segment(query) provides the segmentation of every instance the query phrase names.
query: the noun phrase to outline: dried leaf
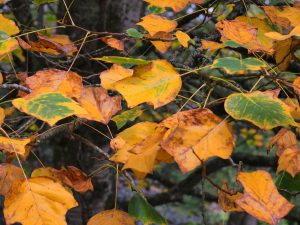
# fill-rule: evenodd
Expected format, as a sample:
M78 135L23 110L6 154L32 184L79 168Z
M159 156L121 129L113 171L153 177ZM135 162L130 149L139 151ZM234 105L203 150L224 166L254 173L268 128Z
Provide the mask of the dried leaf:
M12 224L19 222L25 225L34 225L57 224L66 225L65 216L66 212L71 208L76 207L77 203L71 193L64 188L61 184L51 179L42 177L32 178L18 186L14 186L14 189L7 193L4 204L4 214L7 224Z
M101 83L102 86L107 89L114 90L113 84L117 81L124 79L124 78L132 76L134 71L131 69L127 69L117 64L113 64L113 66L108 70L103 71L100 75Z
M225 159L229 158L234 148L234 138L231 126L221 119L208 109L196 109L182 112L179 112L163 121L162 121L161 125L169 129L164 136L163 142L161 144L162 148L166 150L171 155L172 155L183 173L189 172L199 165L201 160L205 161L210 158L216 156Z
M132 77L129 77L114 83L113 86L117 91L121 93L127 102L129 107L131 108L145 102L154 106L154 108L157 108L167 104L174 99L177 95L181 87L182 83L180 76L170 63L165 60L153 60L151 64L139 66L134 68L134 73Z
M107 45L111 47L120 51L124 51L124 41L116 39L117 38L103 37L105 38L101 38L101 41L105 42Z
M251 215L258 219L273 225L277 225L280 219L287 215L294 206L294 205L288 202L284 197L279 194L270 174L265 171L260 170L252 172L242 172L238 175L237 179L240 181L244 188L244 195L236 199L236 203L244 210Z
M189 35L181 31L177 31L176 34L176 36L179 42L183 47L188 48L188 44L191 39Z
M162 32L169 33L173 31L177 26L177 22L173 20L169 20L168 18L159 16L152 14L151 14L142 18L142 22L137 23L137 25L139 25L145 28L149 33L152 36L156 35L158 32Z
M21 168L16 166L12 164L3 163L1 164L0 165L0 195L4 195L5 196L11 189L14 186L13 183L18 184L22 183L25 179L24 174Z
M58 121L69 116L77 114L82 115L87 114L86 110L80 107L78 103L59 92L50 92L44 91L39 89L39 92L35 93L31 93L23 98L17 98L12 101L13 105L18 109L23 112L33 116L48 123L50 126L54 125Z
M66 167L68 168L63 168L59 170L50 167L44 168L39 168L33 171L31 175L31 177L48 177L60 182L64 185L68 186L72 188L76 191L82 193L87 192L85 191L92 190L93 192L93 185L92 185L90 177L89 177L83 172L79 169L75 167L71 166Z
M55 69L49 69L45 70L39 71L32 76L26 78L25 83L33 92L42 92L39 90L50 92L59 92L64 94L69 97L79 98L83 89L82 80L81 76L74 72L70 71L69 72L61 70Z
M95 215L88 221L87 225L98 225L102 224L109 225L135 225L135 223L133 219L125 212L115 209L111 210L109 210L103 211Z
M277 150L276 154L278 157L281 156L285 149L290 148L297 148L298 146L296 135L290 130L286 128L281 128L281 129L271 140L269 146L269 148L271 148L275 145L277 144Z
M280 171L285 171L292 175L292 177L295 177L298 172L299 174L300 170L300 150L296 148L286 148L280 156L278 163L277 173L282 172Z
M76 113L77 116L91 120L93 120L106 124L108 124L111 119L116 113L122 109L121 102L121 96L110 97L105 89L101 87L85 87L82 92L80 97L78 101L79 101L80 106L86 110L87 114L84 114Z
M239 192L233 195L230 195L226 193L221 190L218 190L218 202L220 206L223 210L223 211L228 212L243 212L244 210L238 206L235 202L235 200L242 196L242 193ZM222 186L223 190L229 191L227 183L224 183Z

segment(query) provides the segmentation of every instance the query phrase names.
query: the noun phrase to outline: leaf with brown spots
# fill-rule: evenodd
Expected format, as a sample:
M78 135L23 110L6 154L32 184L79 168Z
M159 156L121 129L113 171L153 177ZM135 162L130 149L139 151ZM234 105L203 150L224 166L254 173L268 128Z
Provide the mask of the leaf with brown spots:
M284 150L284 151L280 156L278 163L277 173L282 172L280 171L285 171L292 175L292 177L295 177L298 172L299 174L300 170L300 150L296 148L288 148Z
M281 129L271 140L269 145L269 149L276 145L278 146L277 149L276 155L279 157L287 148L297 148L298 146L296 135L290 130L286 128L281 128Z
M24 174L21 168L16 166L12 164L11 164L4 163L0 164L0 195L4 195L4 196L10 191L13 186L13 182L14 183L18 185L24 181L25 179Z
M239 192L233 195L229 195L229 194L222 191L223 190L218 190L218 202L223 211L228 212L243 212L244 210L239 207L235 202L235 200L242 196L242 193ZM230 192L230 191L226 182L222 185L222 189L227 191Z

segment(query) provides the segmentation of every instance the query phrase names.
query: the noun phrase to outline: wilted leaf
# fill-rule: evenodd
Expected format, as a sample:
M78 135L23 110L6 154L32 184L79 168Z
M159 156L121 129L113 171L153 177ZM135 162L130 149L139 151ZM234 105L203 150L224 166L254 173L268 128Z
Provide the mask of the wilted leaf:
M76 113L77 116L91 120L93 120L106 124L108 124L112 117L114 115L119 111L122 109L121 104L121 96L110 97L105 89L101 87L85 87L82 92L80 98L78 99L80 106L86 110L87 114Z
M83 172L79 169L75 167L71 166L66 167L68 168L63 168L59 170L50 167L44 168L39 168L33 171L31 175L31 177L48 177L60 182L64 185L68 186L74 189L75 191L83 193L89 190L93 190L93 185L92 185L90 177L89 177Z
M151 36L153 36L160 32L170 33L171 32L177 27L177 22L174 20L169 20L168 18L159 16L152 14L151 14L143 17L142 18L142 22L137 23L137 25L139 25L145 28L145 30L147 30Z
M231 126L221 119L208 109L196 109L182 112L179 112L172 116L161 122L161 125L169 129L164 136L163 142L161 144L162 148L166 150L171 155L172 155L183 173L189 172L199 165L201 160L205 161L210 158L216 156L225 159L229 158L234 148L234 138Z
M191 39L189 35L181 31L177 31L176 34L176 36L179 42L183 47L188 48L188 43Z
M286 148L280 156L278 161L278 165L277 172L278 173L282 171L285 171L292 175L292 177L295 177L296 174L300 172L300 150L296 148Z
M278 192L270 174L265 171L260 170L253 172L242 172L239 174L237 179L240 181L244 188L244 195L236 199L236 203L244 210L251 215L261 220L270 224L274 225L278 224L280 219L287 215L294 206L294 205L290 203L282 196Z
M18 139L16 139L4 137L0 137L0 150L4 151L6 153L14 155L17 154L23 158L24 159L26 159L31 148L31 146L29 146L29 142L30 144L33 140L33 136L32 138Z
M223 211L228 212L243 212L244 210L239 207L234 201L243 195L239 192L233 195L230 195L226 193L221 190L218 190L218 202L220 206L223 210ZM223 190L229 191L227 183L224 183L222 186Z
M119 115L114 116L112 119L116 124L117 125L117 129L121 129L124 125L125 126L128 121L133 121L143 113L143 112L139 107L135 107L131 109L123 112Z
M76 207L77 203L71 193L64 188L61 184L51 179L42 177L32 178L27 181L23 181L22 185L15 186L11 191L7 193L4 204L4 214L7 224L13 224L19 221L23 225L36 225L55 224L66 225L65 216L66 212L71 208Z
M269 146L269 148L271 148L276 144L278 145L276 154L278 157L282 154L285 149L290 148L297 148L298 146L296 136L292 131L285 128L282 128L271 140Z
M289 107L280 100L274 97L269 93L265 93L258 91L248 93L242 93L232 94L228 96L225 102L225 109L228 114L237 120L245 120L250 122L254 124L262 129L271 129L275 127L281 126L294 125L296 124L292 117L290 113Z
M39 52L41 52L56 55L62 54L62 53L66 55L71 56L76 52L77 52L77 49L73 42L71 41L67 35L59 35L45 36L39 33L36 34L38 40L39 41L35 42L30 41L29 44L31 46L31 50Z
M64 94L69 97L79 98L83 89L82 80L81 76L74 72L70 71L69 72L61 70L55 69L49 69L45 70L39 71L32 76L26 78L25 83L33 92L42 92L39 90L50 92L59 92Z
M253 58L239 59L231 57L226 57L222 58L215 59L211 67L212 68L221 68L225 70L227 74L236 74L234 73L244 74L248 71L247 70L253 71L257 71L262 69L263 68L267 67L267 65L259 59Z
M109 225L135 225L135 223L133 219L125 212L115 209L111 210L109 210L103 211L95 215L88 221L87 225L98 225L102 224Z
M13 186L13 183L18 184L22 183L25 179L24 174L21 168L16 166L12 164L2 163L4 164L0 164L0 195L4 195L4 196L10 191L12 186Z
M175 0L177 1L171 0L159 0L161 1L153 0L144 0L147 2L152 6L154 6L164 8L168 7L169 8L173 8L171 9L175 12L178 12L182 10L190 3L200 4L204 2L204 0Z
M48 123L52 126L58 121L69 116L77 114L87 114L86 110L82 108L74 101L70 98L67 97L61 93L57 92L46 92L41 91L41 93L33 93L28 95L23 98L17 98L12 101L13 105L18 109L23 112L33 116Z
M101 41L105 42L107 45L111 47L120 51L124 51L124 42L121 40L115 39L117 38L103 37L105 38L101 38Z
M128 210L130 215L137 220L143 221L142 222L146 225L156 224L159 225L166 225L168 224L165 218L160 215L144 198L139 195L140 194L135 193L135 194L131 199L129 203Z
M138 123L131 127L125 130L118 134L116 138L112 139L110 145L116 152L111 158L112 161L118 162L124 164L123 169L131 169L134 171L138 178L142 179L149 173L151 173L155 164L159 161L157 158L159 151L163 151L160 146L161 141L165 132L164 128L158 126L158 124L150 122L141 122L143 123Z
M121 93L127 102L129 107L133 107L139 104L144 103L152 104L156 108L160 107L167 104L174 99L177 95L181 87L182 83L180 76L170 63L165 60L154 60L151 64L139 66L135 68L133 76L124 79L116 82L113 85L116 90Z
M95 60L99 60L110 63L119 64L124 64L141 65L148 64L152 61L144 60L145 59L132 58L124 57L114 56L103 56L105 57L97 58L92 58Z
M114 90L113 84L117 81L124 79L124 78L132 76L134 71L131 69L127 69L117 64L113 64L113 66L109 69L102 72L101 73L100 75L101 83L102 86L107 89Z

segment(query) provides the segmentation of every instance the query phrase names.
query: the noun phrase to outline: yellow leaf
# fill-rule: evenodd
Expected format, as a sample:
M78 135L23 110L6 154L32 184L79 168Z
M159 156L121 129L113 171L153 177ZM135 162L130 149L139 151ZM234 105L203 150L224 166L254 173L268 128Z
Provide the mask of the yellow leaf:
M51 126L55 124L58 121L64 118L68 117L72 115L78 114L80 115L87 114L86 110L80 107L78 103L59 92L51 92L43 91L43 89L39 89L39 92L27 95L23 98L18 98L13 100L12 103L16 108L23 112L33 116L48 123Z
M103 71L100 75L101 83L102 86L107 89L114 90L113 84L117 81L124 79L124 78L132 76L134 71L131 69L127 69L117 64L113 64L113 66L108 70Z
M89 190L93 190L93 186L91 182L91 178L89 177L79 169L75 167L71 166L66 167L68 168L63 168L59 170L49 167L43 168L39 168L33 171L31 175L32 179L34 177L48 177L74 189L74 190L78 192L83 193Z
M159 52L164 53L169 50L172 46L172 41L151 41L151 42L154 46ZM173 34L162 32L158 32L156 35L152 36L149 35L149 37L154 38L159 38L167 40L171 40L173 36L171 35ZM146 35L145 37L147 37Z
M4 32L6 35L11 36L20 32L19 28L16 26L15 22L5 17L1 14L0 15L0 31Z
M130 225L135 225L135 224L134 220L130 217L130 215L125 212L115 209L111 210L109 210L101 212L95 215L88 221L87 225Z
M39 92L43 91L52 92L60 92L64 94L69 97L79 98L81 94L83 87L82 82L82 78L77 73L70 71L69 72L61 70L55 69L49 69L45 70L39 71L32 76L26 78L25 84L34 92Z
M154 6L164 8L169 7L170 9L171 7L174 12L178 12L184 9L189 3L201 4L205 1L203 0L144 0L147 2L151 5Z
M174 99L177 95L181 87L182 83L180 76L170 63L165 60L155 60L148 64L135 67L133 76L121 80L114 83L113 86L117 91L121 93L127 102L130 108L142 103L147 103L151 104L156 108L167 104Z
M113 38L107 37L103 37L105 38L101 38L101 41L105 42L107 45L111 47L120 51L124 51L124 41Z
M105 89L101 87L85 87L82 92L80 97L78 101L79 101L80 106L86 110L87 114L84 114L76 113L77 116L91 120L94 120L102 123L107 124L116 113L122 109L121 104L121 96L110 97Z
M3 42L2 43L0 46L0 59L3 56L8 55L6 54L10 53L15 50L18 46L18 41L16 39L9 37L8 39Z
M236 202L241 208L254 217L258 219L273 225L277 225L280 219L287 215L294 206L294 205L288 202L284 197L280 195L274 183L273 183L271 175L267 172L262 170L251 172L242 172L238 175L237 179L240 181L244 188L244 195L236 199Z
M297 77L293 82L293 87L295 91L298 95L299 97L300 95L300 77Z
M212 41L206 40L201 40L202 46L201 44L201 49L206 49L214 51L218 50L218 49L226 47L224 44Z
M205 161L212 157L216 156L225 159L229 158L234 148L234 139L232 127L208 109L197 109L177 113L163 121L162 121L161 125L169 129L164 136L164 138L161 144L162 148L166 150L171 155L172 155L183 173L189 172L199 165L201 160Z
M244 210L239 207L234 201L243 195L239 192L233 195L230 195L226 193L221 190L218 190L218 202L220 206L223 210L223 211L228 212L243 212ZM222 185L222 189L225 190L229 192L229 191L227 183L225 183Z
M4 214L7 224L12 224L18 222L22 223L24 225L54 225L52 224L66 225L65 216L66 212L71 208L76 207L77 203L71 193L64 188L61 184L51 179L42 177L32 178L23 182L21 185L15 187L12 191L7 193L4 204Z
M31 148L31 146L29 146L29 142L30 143L33 141L34 137L30 138L20 139L15 139L4 137L0 137L0 150L4 151L6 153L14 155L16 153L22 157L22 158L26 159Z
M177 22L174 20L169 20L168 18L159 16L152 14L151 14L142 18L142 22L137 23L137 25L139 25L145 28L149 33L152 36L156 35L158 32L162 32L169 33L173 31L177 26Z
M24 174L21 168L19 167L17 167L12 164L3 163L1 164L0 165L0 195L4 195L5 196L11 189L14 186L13 183L16 183L17 185L21 183L25 180Z
M285 102L289 107L290 108L290 112L293 118L296 119L300 119L300 107L297 99L293 98L295 99L287 98L285 101Z
M283 153L280 156L278 163L277 173L282 172L280 171L285 171L292 175L292 177L295 177L296 174L300 172L300 150L296 148L287 148L289 149L285 149Z
M3 123L5 118L5 110L4 109L0 107L0 127Z
M271 148L276 144L278 145L276 154L279 158L281 156L285 149L290 148L297 148L298 146L296 136L292 131L285 128L282 128L271 140L269 146L269 148Z
M282 41L290 38L294 36L295 36L299 37L300 35L300 25L296 26L289 34L285 35L283 35L277 32L269 32L265 33L265 37L266 36L275 40Z
M188 43L191 39L189 35L181 31L177 31L176 34L176 36L179 42L183 47L188 48Z
M161 141L166 130L162 127L159 127L158 124L150 122L141 122L143 123L138 123L131 127L118 134L117 137L112 140L110 144L111 146L116 152L111 158L112 161L118 162L124 164L123 169L129 169L133 170L139 179L143 178L149 173L151 173L155 164L162 161L168 162L170 161L170 157L163 156L161 151L163 151L160 146Z
M280 27L287 29L291 26L289 25L296 26L300 24L300 9L295 7L288 7L290 6L285 7L265 6L263 8L265 12L268 16L268 19L270 19L272 23L276 24L277 25Z

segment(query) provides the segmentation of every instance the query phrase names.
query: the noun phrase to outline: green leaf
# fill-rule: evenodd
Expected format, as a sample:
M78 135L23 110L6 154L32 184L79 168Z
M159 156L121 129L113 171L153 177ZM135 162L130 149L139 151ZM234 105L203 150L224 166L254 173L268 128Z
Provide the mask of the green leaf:
M262 129L271 129L278 126L297 125L291 116L289 107L280 100L276 98L270 93L265 93L258 91L254 91L256 92L233 94L228 96L225 102L225 109L228 114L237 120L245 120L250 122L254 124Z
M143 111L138 107L136 107L129 110L123 112L119 115L113 117L112 120L116 123L118 130L124 126L129 121L133 121L143 113Z
M129 36L136 38L143 38L144 35L142 34L137 30L133 28L131 28L126 31Z
M37 5L42 5L43 4L56 2L59 0L33 0L32 2Z
M3 42L7 41L9 38L9 36L5 33L6 32L0 31L0 46L1 46Z
M58 121L69 116L76 114L86 114L87 112L82 108L74 101L70 98L67 97L61 93L57 92L47 92L39 94L33 93L22 98L15 99L12 101L13 105L21 111L33 116L50 124L50 125L54 125Z
M124 57L114 56L104 56L106 57L98 58L94 58L92 59L99 60L110 63L121 64L125 64L140 65L149 64L151 61L141 59L133 58Z
M167 223L166 219L159 214L146 200L137 193L130 199L128 211L131 216L137 220L141 221L146 225L156 224L161 225L166 225Z
M215 60L213 63L211 68L221 68L225 70L227 74L234 74L239 72L240 73L245 73L245 71L250 70L255 71L260 70L265 67L267 67L267 65L259 59L253 58L239 59L231 57L223 57L225 58L220 58Z
M282 189L286 190L290 192L282 191L279 190L282 195L289 200L293 197L292 196L290 193L298 192L300 191L300 173L298 173L294 178L288 173L284 172L280 174L276 180L276 185L278 189Z
M267 18L266 17L266 15L264 11L259 7L255 4L250 4L249 9L247 11L247 15L250 17L255 17L261 19Z
M165 12L165 9L160 7L154 6L150 5L152 6L148 6L148 8L152 15L153 14L159 14Z
M222 43L227 46L232 48L236 48L243 47L243 46L231 40L229 40Z

